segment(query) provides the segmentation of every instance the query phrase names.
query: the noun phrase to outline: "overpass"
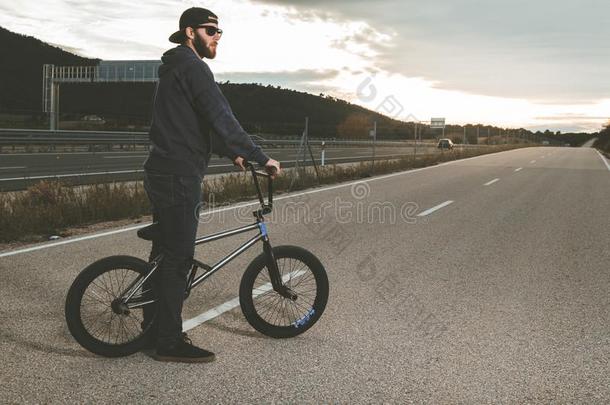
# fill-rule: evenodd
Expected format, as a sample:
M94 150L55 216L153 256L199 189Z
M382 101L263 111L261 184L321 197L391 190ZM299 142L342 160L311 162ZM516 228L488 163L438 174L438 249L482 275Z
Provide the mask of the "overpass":
M48 113L50 130L56 130L58 126L60 87L60 83L106 83L129 82L156 82L158 78L157 70L162 61L130 60L101 61L97 66L57 66L50 64L43 65L43 77L42 102L43 112Z

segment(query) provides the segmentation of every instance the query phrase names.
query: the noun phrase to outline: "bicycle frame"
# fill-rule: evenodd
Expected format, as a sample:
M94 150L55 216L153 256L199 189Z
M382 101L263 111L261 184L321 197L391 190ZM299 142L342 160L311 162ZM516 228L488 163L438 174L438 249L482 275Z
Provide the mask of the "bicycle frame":
M193 288L200 284L238 256L260 241L263 240L263 250L267 260L267 264L273 289L286 298L294 298L295 294L283 284L275 259L268 235L264 215L272 211L272 196L273 192L271 179L268 174L256 171L252 165L248 164L253 176L261 208L253 212L256 219L255 223L237 228L197 238L195 242L195 246L240 234L258 229L258 234L247 241L212 266L201 262L196 259L192 259L190 275L187 281L187 296ZM154 302L154 300L129 302L136 293L157 269L163 257L162 253L151 262L151 269L145 277L134 281L121 296L122 303L130 309L141 307ZM258 181L257 176L269 177L268 188L268 202L265 203ZM197 268L206 269L205 273L195 277Z

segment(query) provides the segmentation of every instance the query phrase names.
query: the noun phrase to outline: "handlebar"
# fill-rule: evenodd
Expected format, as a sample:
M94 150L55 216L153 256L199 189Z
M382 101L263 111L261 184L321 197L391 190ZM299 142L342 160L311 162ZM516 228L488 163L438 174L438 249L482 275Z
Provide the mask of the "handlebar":
M244 163L245 167L251 171L253 177L254 183L262 209L254 213L256 214L259 213L263 215L270 213L272 211L273 203L273 184L272 173L269 173L268 169L269 170L275 171L275 168L265 168L266 171L261 171L257 170L252 163L245 161ZM266 204L260 187L258 179L259 176L268 178L268 200Z

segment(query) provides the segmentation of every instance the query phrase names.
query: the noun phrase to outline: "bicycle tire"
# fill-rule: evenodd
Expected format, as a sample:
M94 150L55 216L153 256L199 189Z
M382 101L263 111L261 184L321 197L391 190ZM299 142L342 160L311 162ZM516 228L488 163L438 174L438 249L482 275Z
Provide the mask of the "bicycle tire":
M110 315L110 324L116 318L122 325L126 325L127 319L123 322L122 317L130 317L132 311L142 311L138 308L131 310L128 315L120 315L114 314L108 301L112 299L113 289L116 285L116 291L120 294L120 290L138 277L143 277L149 270L148 263L138 258L127 256L111 256L99 260L86 267L75 279L68 292L65 304L65 315L68 328L71 334L80 345L91 352L106 357L118 357L127 356L141 350L149 337L156 315L156 305L152 308L153 314L145 325L143 317L139 327L141 332L132 336L124 335L130 339L120 342L112 342L104 340L104 334L97 336L93 326L87 324L90 319L94 319L95 325L104 325L106 314ZM86 303L90 307L97 306L98 309L105 309L98 316L85 314L83 307ZM110 272L123 270L124 277L120 286L117 277L113 280ZM128 326L138 328L138 319L132 317ZM143 293L148 298L155 298L151 290ZM110 339L112 324L108 330L108 340ZM125 283L128 273L130 277ZM93 289L88 295L89 288ZM96 294L94 288L98 289Z
M314 254L300 247L284 245L272 248L274 255L285 284L294 290L298 297L296 302L283 297L271 288L270 279L267 270L266 279L263 270L267 269L265 254L261 254L252 261L242 276L240 287L240 307L248 323L255 329L265 335L275 338L285 338L294 337L303 333L309 329L319 320L325 309L329 293L329 286L327 274L322 264ZM280 303L284 315L288 315L288 322L280 324L275 324L275 318L279 318L279 310L268 310L269 304L274 302ZM291 262L290 268L286 269L285 262L289 258ZM292 261L301 263L300 267L292 267ZM315 289L310 283L303 285L306 279L313 282ZM305 304L296 304L299 299L305 300ZM311 291L315 291L315 296L312 300Z

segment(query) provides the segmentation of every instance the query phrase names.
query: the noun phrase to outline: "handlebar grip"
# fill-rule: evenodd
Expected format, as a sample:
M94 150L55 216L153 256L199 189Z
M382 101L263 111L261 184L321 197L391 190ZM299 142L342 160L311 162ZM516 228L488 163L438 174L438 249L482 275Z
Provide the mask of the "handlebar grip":
M258 175L268 177L272 176L277 173L277 168L273 166L264 166L263 168L264 172L262 171L256 170L255 166L251 162L244 160L244 166Z
M273 175L277 173L277 168L274 166L265 166L264 169L269 175Z

